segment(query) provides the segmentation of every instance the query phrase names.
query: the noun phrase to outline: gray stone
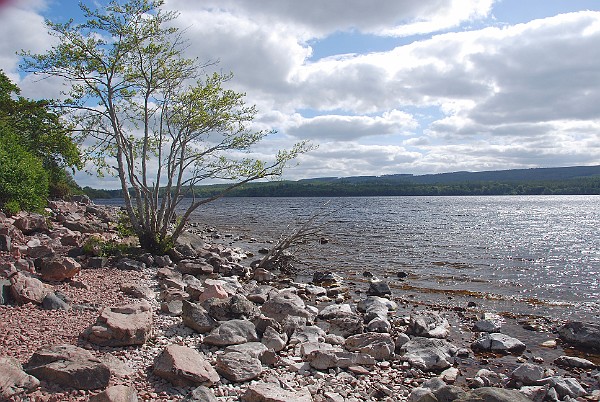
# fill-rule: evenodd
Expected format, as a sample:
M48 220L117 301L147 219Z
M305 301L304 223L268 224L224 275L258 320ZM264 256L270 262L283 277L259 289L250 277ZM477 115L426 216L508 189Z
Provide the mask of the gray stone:
M367 295L372 296L382 296L391 295L391 290L389 286L390 285L380 280L375 280L370 282L369 287L367 291Z
M357 314L350 313L345 315L338 315L334 317L328 319L327 322L329 324L328 333L336 335L346 337L353 335L362 333L364 330L364 326L362 317Z
M173 300L169 301L165 301L161 303L161 312L174 317L183 315L182 314L182 310L183 302L182 300Z
M417 336L423 337L438 338L442 339L447 338L449 334L450 326L447 320L436 312L421 312L411 316L409 321L408 332Z
M187 301L183 301L182 308L182 316L183 324L199 333L206 333L211 331L217 327L218 323L215 319L211 317L205 309L201 305Z
M587 393L579 383L578 381L573 378L564 378L560 376L553 376L540 380L540 384L547 384L555 390L560 398L563 399L567 396L570 397L575 398L586 395Z
M169 266L173 263L168 255L164 255L162 256L155 256L154 261L157 266L161 268L168 266Z
M324 342L326 334L324 330L316 326L308 326L304 325L304 326L299 327L295 330L290 338L289 343L293 345L296 344L308 342Z
M0 234L0 251L9 252L12 250L12 241L11 237L5 234Z
M410 341L410 337L404 333L399 333L396 338L395 341L395 347L396 351L399 351L401 347L405 344Z
M489 334L487 333L475 341L471 346L473 350L483 350L494 351L504 353L520 354L526 349L526 345L517 339L504 334L496 333Z
M258 339L254 324L247 320L231 320L223 322L219 327L212 330L204 339L205 344L218 346L224 346L257 341Z
M516 368L511 374L510 377L514 380L519 382L524 385L537 385L541 379L545 377L545 369L541 366L530 363L523 363Z
M474 323L474 331L481 332L495 333L501 331L502 324L503 320L501 316L497 315L498 314L485 313L482 319Z
M212 274L214 269L213 266L204 261L198 260L181 260L177 265L176 269L183 274L189 274L194 276L203 275L208 275Z
M49 348L41 349L35 352L29 361L26 366L26 371L37 378L43 380L65 386L69 386L78 389L94 389L105 388L108 384L110 377L110 372L108 367L86 350L72 345L56 345Z
M109 260L105 257L97 256L93 257L89 257L87 260L86 267L92 269L97 269L105 267L108 261Z
M133 283L125 283L120 285L120 289L123 293L134 298L141 299L151 300L155 299L156 295L152 289L147 286Z
M179 345L169 345L155 358L153 371L155 375L167 380L177 386L190 386L205 385L210 386L220 380L219 375L201 353L191 348Z
M391 329L391 323L386 319L380 317L376 317L369 321L366 327L367 331L372 332L382 332L380 333L389 332Z
M215 320L222 321L237 319L255 319L260 315L260 311L257 306L242 295L234 295L224 299L211 298L203 302L202 305Z
M102 392L89 398L89 402L137 402L138 400L137 392L135 388L123 385L115 385L108 388Z
M273 287L269 285L261 285L254 288L248 293L247 298L254 303L263 304L270 299L269 298L278 294L278 291Z
M53 292L48 293L42 302L42 308L48 310L70 310L70 305L62 299Z
M215 368L219 374L231 381L236 382L245 382L257 378L263 371L262 362L257 358L245 353L235 352L227 352L217 356Z
M131 304L120 306L103 308L97 320L97 322L86 330L82 335L91 342L101 346L119 346L140 345L145 343L151 335L152 331L152 310L150 305L147 301L143 301L137 304Z
M262 313L267 317L271 317L279 321L283 321L288 316L296 316L305 318L309 321L313 319L313 315L307 310L304 303L300 297L290 292L283 292L264 303L261 309Z
M360 353L332 350L326 350L320 349L312 352L306 357L312 367L319 370L327 370L331 368L346 368L359 365L373 365L377 363L372 356Z
M403 353L401 359L409 363L413 367L427 371L441 371L451 366L457 349L455 346L443 339L417 337L402 345L399 352Z
M182 401L187 402L218 402L218 401L213 392L208 388L204 386L200 386L191 391L191 393Z
M249 342L247 343L227 346L224 350L225 353L232 352L237 352L246 354L261 360L262 355L269 349L262 343L258 342Z
M332 304L324 308L319 312L318 317L325 320L337 317L344 317L348 315L353 314L350 304Z
M558 332L561 339L570 344L582 347L596 350L600 350L600 323L586 323L584 322L575 321L571 322L568 322L558 329Z
M24 372L22 367L18 360L10 357L0 357L0 400L14 400L19 395L31 392L32 391L39 387L40 383L38 379Z
M4 305L9 303L10 299L10 293L11 283L9 280L5 279L0 279L0 305Z
M261 341L268 349L273 349L276 353L284 349L287 343L287 335L278 333L273 327L269 326L265 329Z
M528 398L518 391L506 389L485 387L471 391L454 401L457 402L531 402Z
M130 271L141 271L146 268L146 264L140 261L134 260L127 258L123 258L118 261L118 262L116 266L118 269Z
M497 373L493 371L486 369L480 369L476 374L474 378L469 385L469 386L473 388L482 387L502 387L508 381L508 377L502 373Z
M249 386L246 391L241 397L241 402L312 402L313 399L309 391L305 389L298 391L294 391L286 390L275 384L267 383L257 383Z
M364 333L351 336L346 339L344 346L350 351L356 351L370 355L377 360L388 360L394 354L395 346L393 341L390 335L386 333Z
M568 356L561 356L554 360L555 364L568 367L573 367L577 368L590 369L596 368L596 365L592 362L586 359L576 357Z

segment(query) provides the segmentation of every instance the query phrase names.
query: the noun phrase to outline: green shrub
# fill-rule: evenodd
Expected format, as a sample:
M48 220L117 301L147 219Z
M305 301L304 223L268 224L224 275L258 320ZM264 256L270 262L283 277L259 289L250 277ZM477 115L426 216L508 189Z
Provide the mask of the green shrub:
M14 214L19 210L40 211L46 206L49 189L48 173L43 167L41 159L35 156L20 144L17 136L5 125L0 120L0 207L7 213Z

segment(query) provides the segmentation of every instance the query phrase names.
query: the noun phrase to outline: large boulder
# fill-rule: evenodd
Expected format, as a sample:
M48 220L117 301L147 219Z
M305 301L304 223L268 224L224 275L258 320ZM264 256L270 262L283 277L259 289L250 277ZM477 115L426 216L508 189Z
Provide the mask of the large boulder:
M14 223L14 226L21 230L24 234L28 235L32 234L36 232L48 232L48 226L46 218L42 215L38 214L28 214L28 215L17 218Z
M10 277L11 287L11 292L14 299L18 304L32 303L37 304L41 304L48 293L52 292L51 288L43 284L39 279L28 276L20 272L19 272Z
M25 372L18 360L10 357L0 357L0 400L12 400L19 395L30 392L36 389L40 384L39 380Z
M178 345L169 345L155 358L153 371L155 375L167 380L177 386L190 386L205 385L210 386L220 380L219 375L201 353L191 348Z
M203 302L202 306L208 311L209 315L216 319L216 320L223 321L235 319L254 319L260 315L260 311L255 304L242 295L233 295L233 296L221 299L215 298L211 298Z
M199 333L205 333L209 332L218 326L218 322L212 317L209 314L201 305L184 300L182 306L182 316L183 324Z
M576 321L568 322L558 329L558 332L561 339L570 344L577 346L596 350L600 350L600 323L588 323Z
M422 312L412 315L409 320L408 333L421 337L438 338L443 339L448 337L450 329L450 326L447 320L439 314L435 312Z
M292 391L283 389L278 384L264 383L257 383L249 386L246 391L241 397L241 402L292 402L290 401L299 402L312 402L313 398L308 390Z
M504 334L496 333L486 333L479 338L471 345L472 349L476 350L491 351L503 353L520 354L525 351L526 345L517 339Z
M121 346L140 345L145 343L151 335L152 331L152 311L151 306L147 301L143 301L137 304L131 304L115 307L108 307L103 309L95 324L85 330L82 336L91 342L101 346Z
M229 380L235 382L242 382L249 381L258 377L263 372L263 368L261 362L258 358L242 352L233 351L221 354L217 356L215 369L218 373Z
M317 349L308 354L306 358L312 367L319 370L327 370L333 368L346 368L359 365L372 365L376 364L375 359L369 355L356 352L351 352L328 349Z
M62 281L70 279L77 275L81 269L81 265L72 258L63 256L56 256L58 257L43 258L39 265L38 270L43 280L50 281Z
M364 333L351 336L347 338L344 344L345 348L351 351L356 351L370 355L377 360L387 360L393 355L395 347L394 342L389 334L385 333Z
M135 388L123 385L116 385L108 388L102 392L89 398L89 402L138 402L137 392Z
M456 353L457 349L455 346L443 339L433 338L415 337L401 346L400 350L403 354L401 359L406 361L413 367L426 371L441 371L451 366L453 362L453 357Z
M45 381L75 388L87 390L105 388L108 384L110 377L110 371L108 367L88 351L73 345L62 344L53 346L36 351L26 365L26 371L37 378Z
M223 322L219 327L212 330L204 339L204 343L210 345L225 346L250 342L258 341L255 325L251 322L247 320L232 320Z
M517 390L512 390L499 388L485 387L471 391L455 400L453 402L531 402L531 400Z
M290 292L283 292L264 303L261 309L262 312L265 316L273 318L278 321L283 321L288 316L294 316L306 318L308 320L313 320L313 314L307 310L303 300L297 295Z

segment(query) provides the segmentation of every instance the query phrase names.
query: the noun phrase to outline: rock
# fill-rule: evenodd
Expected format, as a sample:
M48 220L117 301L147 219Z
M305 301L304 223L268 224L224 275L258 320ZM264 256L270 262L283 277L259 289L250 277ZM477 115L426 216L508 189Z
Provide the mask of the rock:
M11 237L5 234L0 234L0 251L7 252L11 252L12 248L12 241Z
M212 274L214 269L213 266L207 263L200 260L183 260L178 263L176 268L180 273L185 274L189 274L195 276L209 275Z
M510 377L515 381L519 382L524 385L538 385L540 380L545 377L545 369L542 367L534 364L528 363L524 363L519 366L511 373Z
M76 231L82 233L97 233L103 231L103 226L105 227L107 225L100 225L91 223L93 222L77 221L71 220L67 220L62 222L63 226L73 231Z
M367 295L372 296L382 296L391 295L392 293L390 288L388 284L380 280L374 280L370 282L369 287L367 291Z
M95 324L83 332L82 336L91 342L101 346L118 346L141 345L145 343L151 335L152 331L152 313L150 304L146 300L136 304L132 304L115 307L103 308Z
M227 299L229 296L227 292L222 285L218 284L212 284L208 283L210 284L205 284L204 288L204 292L200 295L198 300L202 303L207 300L214 298L219 299Z
M468 392L460 398L453 400L456 402L531 402L528 398L518 391L506 389L485 387Z
M526 345L517 339L503 334L497 333L487 334L487 333L476 340L470 347L474 350L483 350L494 351L504 353L520 354L526 349Z
M302 343L311 342L324 342L326 334L324 330L319 327L315 326L308 326L304 325L295 329L292 334L290 338L289 343L293 345Z
M259 359L248 354L239 352L227 352L217 356L215 368L219 374L231 381L236 382L245 382L257 378L263 371L262 363Z
M476 322L475 322L473 330L479 332L484 332L493 333L500 332L502 325L503 321L502 317L496 314L485 313L482 319Z
M30 247L23 253L27 256L32 259L51 257L55 255L55 251L48 243L43 245L39 245L34 247Z
M234 319L254 319L260 315L260 311L257 306L242 295L236 295L223 299L211 298L203 302L202 305L207 311L210 316L219 321L224 321Z
M187 402L218 402L213 392L208 388L204 386L200 386L191 391L191 393L182 401Z
M339 285L342 281L342 277L332 272L328 271L329 272L314 272L312 280L313 284L329 287L335 286Z
M310 284L307 284L305 288L306 293L310 295L317 296L326 296L327 294L327 289L323 287Z
M161 309L160 307L161 312L174 317L183 315L182 314L182 309L183 301L181 300L172 300L167 302L165 301L161 303Z
M224 346L238 344L248 342L253 342L258 340L255 327L253 323L247 320L232 320L224 322L218 327L212 330L204 339L204 343L209 345Z
M408 327L408 333L413 334L417 336L443 339L448 337L450 329L450 326L448 322L445 318L434 312L420 312L419 314L411 315Z
M313 399L309 391L305 389L298 391L294 391L286 390L275 384L267 383L257 383L249 386L246 391L241 397L241 402L312 402Z
M162 256L155 256L154 261L157 266L161 268L169 266L173 263L168 255L164 255Z
M26 371L39 379L54 383L79 389L89 390L94 389L105 388L108 384L110 377L110 371L108 367L86 350L72 345L57 345L36 351L26 365Z
M92 269L97 269L102 268L107 265L108 259L105 257L98 256L94 257L89 257L87 260L86 267Z
M249 342L247 343L227 346L224 351L225 353L232 352L237 352L246 354L261 360L262 355L269 349L262 343L258 342Z
M261 342L268 348L278 352L284 349L287 343L287 335L278 333L272 326L268 326L265 330L262 336Z
M89 402L138 402L138 397L135 388L123 385L115 385L108 388L102 392L96 395L89 398Z
M391 329L391 323L386 319L384 319L380 317L376 317L369 321L367 325L367 331L372 332L389 332Z
M586 395L587 393L579 383L578 381L573 378L564 378L560 376L553 376L540 380L540 384L547 384L555 390L560 398L563 399L567 396L574 398Z
M30 214L28 215L19 217L14 221L14 226L21 230L25 235L29 235L38 232L48 232L48 226L46 218L42 215L38 214Z
M40 383L38 379L24 372L22 367L18 360L11 357L0 357L0 400L14 400L19 395L30 392L39 387Z
M10 277L11 287L11 293L16 303L21 304L29 303L40 304L42 303L47 294L51 292L51 289L42 283L39 279L27 276L19 271L18 273Z
M42 259L38 270L43 280L50 281L63 281L72 278L80 272L81 268L80 264L72 258L61 256L60 257L44 258Z
M406 402L438 402L438 400L435 396L433 392L429 389L421 387L417 387L412 390Z
M502 387L507 382L508 378L507 376L501 373L497 373L493 371L486 369L481 369L476 373L475 377L468 386L475 388L480 387Z
M91 199L86 195L72 195L71 197L72 201L84 204L85 205L92 205L93 203Z
M328 332L331 334L346 337L353 335L362 333L364 330L364 326L362 317L357 314L352 313L344 315L340 315L327 319L329 326ZM385 332L383 331L373 331L376 332Z
M394 353L395 345L390 335L386 333L365 333L351 336L347 338L344 344L345 348L350 351L358 351L365 354L368 354L377 360L388 360Z
M400 351L401 347L405 344L410 341L410 337L404 333L399 333L396 338L395 341L395 349L397 352Z
M453 358L457 349L455 346L443 339L417 337L402 345L400 350L403 354L401 359L408 362L413 367L428 371L438 371L446 369L452 365Z
M596 350L600 350L600 323L587 323L576 321L568 322L558 329L559 336L566 342L573 345Z
M64 300L56 295L54 292L49 292L46 296L42 302L42 308L48 310L70 310L71 306Z
M199 333L206 333L211 331L217 327L218 323L215 319L211 317L205 309L201 305L187 301L182 301L182 312L181 316L184 324L185 325Z
M376 361L372 356L354 352L350 352L333 350L326 350L321 349L311 352L306 358L312 367L319 370L327 370L331 368L347 368L351 366L362 365L375 365Z
M146 265L142 262L135 260L134 260L127 258L123 258L118 261L118 262L116 266L118 269L129 271L141 271L145 269L146 269Z
M288 316L294 316L306 318L308 320L312 320L313 316L305 307L304 303L300 297L290 292L283 292L278 295L265 302L261 308L261 311L265 316L273 318L278 321L283 321Z
M2 305L9 304L10 300L10 293L11 283L9 280L0 278L0 305Z
M554 360L555 364L568 367L573 367L577 368L590 369L596 368L596 365L592 362L586 359L576 357L566 356L561 356Z
M125 294L138 299L142 299L151 300L155 299L155 293L153 290L146 286L133 283L125 283L120 285L120 290Z
M273 295L275 295L279 292L275 288L269 285L261 285L252 289L247 295L247 299L255 303L264 304Z
M269 282L274 280L275 279L275 275L271 272L265 269L261 268L256 268L254 271L253 275L253 279L260 283L263 282Z
M519 388L519 392L526 396L530 400L536 402L543 402L550 388L546 385L547 386L524 386Z
M441 380L442 380L447 384L454 384L456 381L460 373L459 369L455 367L450 367L442 372L439 376Z
M324 308L319 312L318 317L325 320L333 318L346 316L353 313L350 304L332 304Z
M190 386L205 385L210 386L220 380L219 375L201 353L191 348L178 345L168 345L155 359L153 373L158 376L169 381L176 386Z

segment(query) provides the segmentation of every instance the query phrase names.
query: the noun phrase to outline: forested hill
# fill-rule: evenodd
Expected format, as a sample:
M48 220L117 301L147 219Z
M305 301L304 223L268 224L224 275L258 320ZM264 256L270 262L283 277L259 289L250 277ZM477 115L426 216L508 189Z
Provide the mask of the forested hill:
M243 186L230 193L229 196L263 197L332 196L395 196L404 195L409 196L426 195L528 195L551 194L600 194L600 166L577 166L573 167L521 169L477 172L458 172L422 175L410 175L404 174L377 176L362 176L338 178L330 177L307 179L296 181L278 181L262 183L251 183ZM91 198L113 198L123 196L119 190L108 191L87 188L83 188ZM195 191L197 195L206 197L217 193L223 189L222 185L198 186Z

